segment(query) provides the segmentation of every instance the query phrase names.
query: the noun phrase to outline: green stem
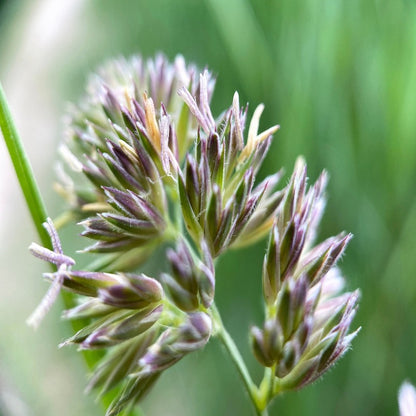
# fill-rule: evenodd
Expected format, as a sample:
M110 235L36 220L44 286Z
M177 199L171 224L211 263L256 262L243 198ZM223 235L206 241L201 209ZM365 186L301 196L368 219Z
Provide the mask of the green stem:
M260 408L266 408L270 402L276 395L275 390L276 383L275 370L276 366L275 365L270 368L266 367L264 373L264 375L259 387L258 392L258 403Z
M237 369L251 401L252 401L255 411L256 416L267 416L268 414L267 409L262 407L258 399L258 391L257 387L252 380L244 361L234 341L224 326L219 311L214 303L211 307L213 317L215 325L215 335L219 338L226 350Z
M11 115L3 89L0 83L0 127L18 179L20 186L22 190L34 224L42 244L47 248L51 248L51 243L48 235L42 224L46 221L47 215L45 205L43 201L30 164L24 149Z

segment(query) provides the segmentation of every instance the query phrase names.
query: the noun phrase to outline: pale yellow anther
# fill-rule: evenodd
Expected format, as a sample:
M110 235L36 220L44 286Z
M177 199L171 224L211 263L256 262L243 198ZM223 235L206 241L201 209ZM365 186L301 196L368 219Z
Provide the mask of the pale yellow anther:
M93 203L85 204L82 206L82 211L87 212L105 212L112 208L110 206L108 203L102 202L97 202Z
M160 133L156 118L155 110L153 100L148 97L146 93L143 94L146 122L146 127L152 142L157 151L160 152L161 150L161 146Z
M255 146L256 145L267 139L270 135L274 134L276 131L280 129L280 125L277 125L273 126L256 136L255 142Z
M239 163L244 162L247 158L253 151L256 147L259 144L268 138L272 134L276 132L280 127L279 125L276 125L259 134L258 133L259 124L261 115L264 109L264 105L260 104L256 109L251 120L249 128L247 142L240 155L239 159Z
M119 140L119 145L122 149L125 155L127 155L130 160L134 163L137 162L137 155L133 147L127 143L123 140Z
M132 99L133 95L131 93L126 86L124 89L124 95L126 106L129 112L132 112Z

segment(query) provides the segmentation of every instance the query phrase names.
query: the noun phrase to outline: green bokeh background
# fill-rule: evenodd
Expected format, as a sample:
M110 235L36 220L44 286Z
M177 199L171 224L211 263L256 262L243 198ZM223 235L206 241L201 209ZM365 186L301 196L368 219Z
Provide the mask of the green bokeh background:
M15 59L25 57L19 45L27 41L27 24L46 1L0 1L0 79L23 79L29 105L25 112L15 111L16 121L22 132L46 128L55 139L39 149L42 137L23 136L52 216L57 214L62 206L52 191L53 160L61 132L60 121L66 102L80 98L87 73L108 57L138 53L148 57L161 50L172 59L178 52L201 67L208 66L218 77L213 103L216 113L230 104L235 90L240 92L240 102L250 102L250 113L260 101L266 105L261 127L281 124L262 174L272 173L282 166L290 173L297 155L303 154L308 163L311 182L324 167L330 172L329 200L321 231L321 238L346 230L356 235L341 264L350 290L360 286L363 298L354 325L363 327L350 352L320 381L304 390L277 398L270 415L398 415L396 395L400 383L407 378L416 382L416 254L416 2L408 0L135 0L95 0L76 6L82 8L70 26L64 42L53 46L56 53L39 52L36 78L29 78L33 67ZM1 236L0 359L0 398L10 394L17 404L3 411L5 416L34 415L100 415L104 413L91 397L81 395L86 378L81 357L72 350L57 350L55 346L70 332L60 324L58 305L36 334L23 323L47 287L41 283L42 264L32 259L25 248L35 236L18 191L14 190L0 203L15 210L1 226ZM188 357L167 372L143 404L146 415L251 415L251 407L231 362L214 340L202 351ZM256 378L261 373L248 348L248 326L262 321L260 270L265 242L254 247L230 254L220 262L217 280L217 302L226 323ZM46 125L38 126L29 113L43 105L34 92L39 85L47 92L50 118ZM65 247L74 246L68 230L63 235ZM4 174L0 184L7 186Z

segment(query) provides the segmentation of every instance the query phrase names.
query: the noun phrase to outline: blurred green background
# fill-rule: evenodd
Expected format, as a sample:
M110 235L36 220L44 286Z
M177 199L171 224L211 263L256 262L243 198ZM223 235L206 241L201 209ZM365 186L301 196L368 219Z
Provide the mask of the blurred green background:
M353 326L363 326L351 350L325 378L304 390L277 398L270 415L398 415L396 395L399 385L406 377L416 383L416 198L416 2L409 0L204 0L122 0L0 1L0 75L15 117L52 215L57 215L62 205L51 189L54 176L54 159L61 132L66 102L80 98L87 74L106 58L137 53L149 57L161 50L172 59L178 52L201 67L206 65L218 75L213 104L217 112L230 104L234 90L239 90L241 102L250 102L251 113L260 101L266 105L261 128L277 123L281 125L262 174L272 173L283 165L290 174L296 155L303 154L308 162L311 182L324 167L330 172L329 200L321 231L321 238L346 230L356 235L341 264L350 289L362 288L362 302ZM48 287L40 279L44 266L30 256L26 248L35 237L3 143L0 148L0 249L0 402L5 416L41 415L46 416L103 415L93 397L81 394L87 380L81 357L73 349L58 350L56 346L69 332L60 322L58 305L35 333L23 323ZM189 356L167 372L143 404L146 415L251 415L251 407L231 362L214 340L203 351ZM219 265L216 301L254 376L260 376L260 369L249 352L247 331L251 324L262 322L260 274L264 242L248 250L230 253ZM65 247L72 247L68 232L63 235Z

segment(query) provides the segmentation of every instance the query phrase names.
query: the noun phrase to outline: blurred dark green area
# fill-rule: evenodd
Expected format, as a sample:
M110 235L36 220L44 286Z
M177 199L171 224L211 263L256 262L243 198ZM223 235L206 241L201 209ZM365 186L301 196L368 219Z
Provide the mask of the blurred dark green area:
M313 386L277 399L270 415L397 415L397 389L405 377L416 382L416 202L415 195L416 161L416 5L414 1L302 0L158 0L126 1L96 0L85 4L78 27L73 26L74 37L78 33L79 43L64 53L66 58L47 70L63 102L78 99L82 93L86 75L106 58L137 53L150 57L160 50L172 59L178 53L202 67L207 66L218 76L213 105L217 113L230 104L235 90L239 90L241 103L250 102L250 113L260 101L266 106L261 126L265 128L276 123L281 124L262 174L272 173L282 166L290 173L297 155L302 154L308 162L310 182L314 181L323 168L330 172L329 199L321 230L321 238L346 230L355 236L341 265L350 289L361 287L363 300L353 326L363 326L350 351L333 370ZM155 415L164 400L172 405L169 415L251 415L251 407L231 362L214 341L204 351L190 356L164 375L143 405L147 415ZM217 301L226 325L236 340L253 373L259 377L260 370L250 353L247 334L250 324L261 323L261 265L265 242L252 248L230 254L220 262L217 280ZM6 7L0 0L0 17L11 26ZM51 193L48 201L53 208L57 206L56 197ZM1 51L8 45L3 37ZM13 4L13 16L18 8Z

